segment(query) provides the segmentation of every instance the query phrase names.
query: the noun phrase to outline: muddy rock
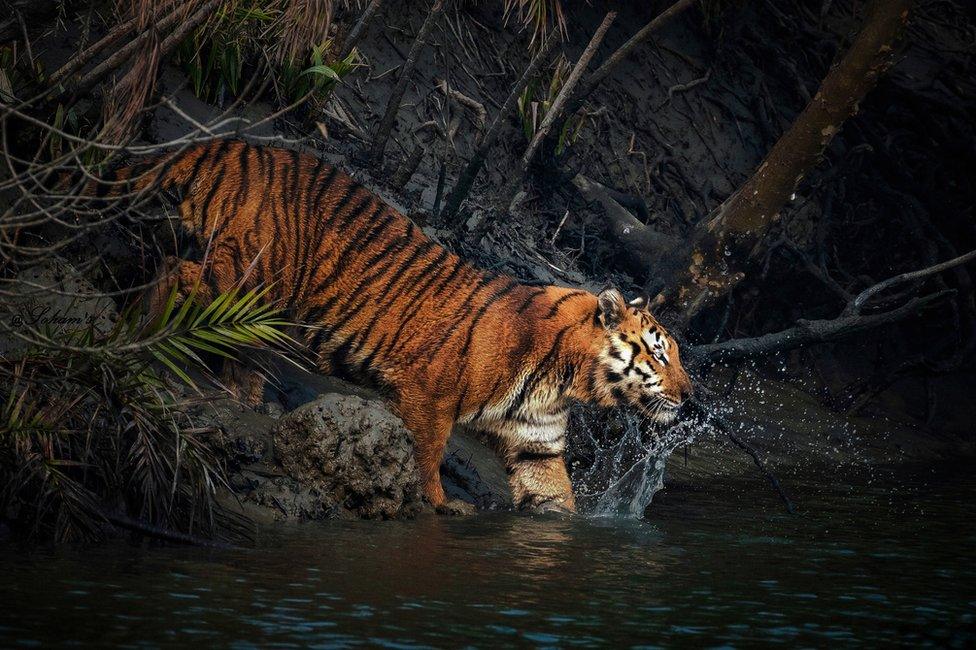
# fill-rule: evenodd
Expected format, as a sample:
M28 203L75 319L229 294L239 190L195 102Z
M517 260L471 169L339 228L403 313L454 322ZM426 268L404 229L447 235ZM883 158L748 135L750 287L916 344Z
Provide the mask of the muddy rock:
M272 442L276 461L287 476L319 496L321 503L318 509L322 518L354 516L366 518L412 517L424 508L414 456L412 436L400 420L378 402L351 395L327 394L284 415L272 431ZM306 511L305 517L319 518Z

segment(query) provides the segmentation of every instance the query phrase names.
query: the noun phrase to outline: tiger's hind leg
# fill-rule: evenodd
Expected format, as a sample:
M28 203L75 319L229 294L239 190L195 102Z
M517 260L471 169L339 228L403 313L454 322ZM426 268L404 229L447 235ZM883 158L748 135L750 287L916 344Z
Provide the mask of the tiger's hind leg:
M195 293L196 299L205 304L215 299L214 290L221 292L229 291L233 285L233 281L221 268L211 269L215 288L208 282L203 281L204 266L200 263L170 256L166 258L159 280L144 293L145 311L151 323L161 316L175 287L177 292L177 304L182 303ZM262 402L265 379L262 374L249 366L230 359L224 359L220 382L237 399L252 407Z
M236 361L229 359L225 359L223 365L220 381L225 388L239 401L249 406L256 406L262 403L266 379L260 371L249 364Z

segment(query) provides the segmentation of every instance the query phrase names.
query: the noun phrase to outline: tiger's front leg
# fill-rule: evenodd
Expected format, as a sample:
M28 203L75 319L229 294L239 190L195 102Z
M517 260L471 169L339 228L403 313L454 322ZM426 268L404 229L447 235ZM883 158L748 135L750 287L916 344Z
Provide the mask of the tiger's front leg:
M515 507L520 510L551 511L570 513L575 513L576 509L575 499L562 451L539 451L523 450L508 455L506 464Z
M415 456L420 476L421 488L425 497L439 514L458 515L474 514L477 509L473 505L457 499L448 500L444 492L440 476L440 467L448 440L452 431L454 420L449 410L421 399L401 399L397 405L397 411L406 426L414 435Z

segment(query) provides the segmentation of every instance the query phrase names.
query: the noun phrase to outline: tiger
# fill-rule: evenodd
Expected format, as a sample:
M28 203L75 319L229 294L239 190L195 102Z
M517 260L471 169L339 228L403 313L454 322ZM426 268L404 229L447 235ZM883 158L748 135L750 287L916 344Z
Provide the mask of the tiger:
M185 300L193 287L202 301L241 286L267 288L266 297L304 327L302 335L319 371L378 388L413 436L422 494L439 513L467 513L474 507L445 497L439 471L446 445L455 425L473 431L495 451L506 468L515 509L575 513L576 504L565 460L569 408L573 402L636 408L654 421L670 424L693 390L675 340L649 311L646 299L627 301L619 290L609 287L596 294L582 289L522 283L510 276L481 270L426 236L416 224L338 168L311 154L231 139L216 139L157 155L107 173L92 191L95 198L158 190L176 194L180 224L208 253L200 260L168 257L152 294L150 311L158 311L174 289ZM225 376L240 400L259 403L265 379L232 366Z

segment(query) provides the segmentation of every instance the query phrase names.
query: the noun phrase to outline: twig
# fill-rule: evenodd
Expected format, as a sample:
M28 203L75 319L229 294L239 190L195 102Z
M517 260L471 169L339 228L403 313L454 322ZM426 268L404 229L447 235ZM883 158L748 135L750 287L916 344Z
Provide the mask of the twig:
M447 97L451 98L461 105L474 111L476 115L476 125L479 131L484 130L487 120L487 113L483 104L455 89L449 87L446 80L438 79L435 84L438 90Z
M701 403L696 400L691 400L686 407L691 418L696 420L703 425L713 427L726 435L731 442L750 455L755 465L766 478L781 498L789 514L796 514L796 509L795 505L786 493L776 476L766 468L757 451L752 445L736 436L724 420L705 409Z
M564 107L601 43L607 31L617 15L616 11L609 11L587 45L548 111L538 129L534 135L522 159L523 172L530 164L539 146L549 133L553 125L561 114Z
M396 119L397 114L408 84L410 76L426 39L443 10L445 0L435 0L420 29L409 51L398 77L397 82L391 94L384 114L377 128L369 154L370 165L376 166L382 163L383 153Z
M381 0L371 0L364 10L360 17L350 30L344 41L339 58L341 60L346 58L361 39L365 32L365 28L381 4Z
M717 427L724 432L731 442L745 451L751 456L756 466L777 492L784 503L786 509L789 514L796 514L796 507L782 487L776 476L769 471L759 457L758 452L748 443L735 436L723 423L713 422L720 425Z
M849 304L844 313L858 314L871 297L895 285L923 278L952 268L976 259L976 249L950 260L918 270L897 275L869 287L856 296Z
M557 238L570 213L568 209L567 209L564 214L557 227L553 235L550 240L550 245L554 245Z
M519 97L547 59L550 51L558 39L558 32L552 31L549 35L505 100L484 134L478 147L461 173L455 185L446 199L443 215L446 219L454 217L470 190L477 175L483 166L488 153L498 136L502 122L515 106Z

